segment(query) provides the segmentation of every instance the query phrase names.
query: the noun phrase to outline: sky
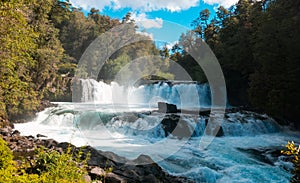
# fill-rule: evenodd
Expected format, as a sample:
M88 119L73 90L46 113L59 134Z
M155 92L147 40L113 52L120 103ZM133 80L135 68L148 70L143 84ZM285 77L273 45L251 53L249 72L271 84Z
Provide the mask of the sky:
M179 38L181 34L191 29L191 22L199 16L199 12L204 9L209 9L211 13L211 17L215 16L215 10L221 5L227 8L235 4L238 0L147 0L149 1L143 0L70 0L73 6L80 7L87 13L93 7L100 10L100 14L120 19L125 16L127 12L132 12L132 17L143 32L149 35L155 42L163 42L168 45L174 44Z

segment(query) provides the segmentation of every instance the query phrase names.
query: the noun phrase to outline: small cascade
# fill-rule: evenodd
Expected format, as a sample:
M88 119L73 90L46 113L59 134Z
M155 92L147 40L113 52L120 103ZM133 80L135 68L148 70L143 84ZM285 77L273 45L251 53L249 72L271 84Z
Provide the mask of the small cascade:
M100 129L105 129L109 131L118 133L129 136L142 136L152 138L164 138L170 135L182 138L187 137L201 137L205 133L207 125L209 122L208 117L183 114L171 115L166 115L161 113L137 112L108 112L88 110L86 111L74 110L63 108L55 108L49 112L48 110L49 116L42 121L41 124L52 126L67 127L75 127L81 130L96 131ZM280 126L271 118L265 115L262 115L250 112L245 113L237 112L230 113L227 113L221 124L222 136L232 137L237 136L252 136L264 134L268 134L280 132L281 130Z
M182 108L199 108L199 106L204 107L209 107L211 104L211 95L210 89L208 84L204 84L200 85L195 83L177 83L165 82L164 81L153 84L142 85L138 87L130 86L125 87L113 82L111 84L107 84L102 81L98 82L92 79L80 79L75 85L73 95L73 100L80 102L92 102L106 104L143 104L148 105L153 107L157 107L157 101L165 102L175 104Z
M225 136L253 136L261 134L265 134L274 133L280 132L280 126L271 118L266 115L262 115L250 112L244 113L238 112L236 113L232 113L226 114L227 118L223 124L222 123L222 128Z

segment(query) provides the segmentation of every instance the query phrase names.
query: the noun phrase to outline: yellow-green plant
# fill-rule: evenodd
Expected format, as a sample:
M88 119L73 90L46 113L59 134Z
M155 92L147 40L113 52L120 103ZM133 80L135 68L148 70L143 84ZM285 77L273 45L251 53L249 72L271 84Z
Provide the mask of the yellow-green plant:
M37 158L34 162L35 169L36 169L38 174L39 174L41 179L46 182L54 182L52 183L61 182L82 182L81 180L83 176L83 175L87 174L86 167L86 163L84 162L80 162L80 156L82 155L77 155L75 159L74 160L73 155L71 152L71 148L68 149L66 153L59 154L61 153L58 152L53 150L51 151L48 150L43 148L38 148Z
M300 145L298 146L292 141L293 142L288 142L286 146L287 149L286 150L282 150L281 153L294 157L292 161L294 166L293 175L292 180L291 178L291 183L296 183L300 182L300 155L299 150L300 152Z
M12 152L7 145L7 141L6 143L0 136L0 183L12 183L16 182L21 183L28 183L26 182L38 183L39 181L39 176L35 174L27 174L24 169L18 171L15 161L13 159L13 154Z
M26 163L27 162L22 162L21 165L17 165L13 159L13 155L12 151L8 148L7 144L1 137L0 140L0 183L16 183L14 182L23 183L57 183L55 182L70 183L77 182L79 183L84 182L83 175L87 174L86 165L87 167L87 158L80 160L83 154L80 150L75 156L71 151L71 148L68 148L67 152L62 154L56 151L43 148L38 148L36 151L35 158Z

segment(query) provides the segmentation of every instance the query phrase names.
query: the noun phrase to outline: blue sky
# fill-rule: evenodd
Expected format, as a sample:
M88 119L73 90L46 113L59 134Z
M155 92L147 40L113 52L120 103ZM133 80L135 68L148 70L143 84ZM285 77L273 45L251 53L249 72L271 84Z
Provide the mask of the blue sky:
M178 39L182 32L186 32L188 30L193 28L190 25L193 20L198 17L200 11L207 8L211 11L212 16L215 16L214 9L221 5L227 8L234 4L239 0L147 0L149 1L141 0L70 0L74 7L82 7L84 11L87 12L93 7L99 9L101 14L107 15L113 18L121 19L128 12L132 12L132 17L136 20L136 24L153 38L157 42L161 41L171 45Z

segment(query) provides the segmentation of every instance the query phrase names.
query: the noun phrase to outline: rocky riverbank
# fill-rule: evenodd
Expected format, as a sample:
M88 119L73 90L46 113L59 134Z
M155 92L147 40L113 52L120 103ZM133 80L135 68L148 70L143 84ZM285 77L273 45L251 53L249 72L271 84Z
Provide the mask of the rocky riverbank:
M137 159L133 160L129 160L123 157L121 157L112 152L104 152L93 148L89 146L82 151L86 154L90 153L90 157L88 161L88 170L89 174L85 178L86 182L101 182L95 180L100 180L101 177L105 177L104 182L109 183L141 182L158 183L158 182L169 183L193 182L185 178L172 176L166 172L148 156L144 155L140 155ZM15 157L22 156L26 158L32 158L35 148L42 146L51 149L55 150L61 153L71 146L75 152L83 149L81 149L72 145L68 143L59 143L52 139L46 139L46 137L42 135L37 135L37 137L29 136L22 136L19 131L13 129L13 125L0 128L0 136L7 142L9 147L13 152ZM108 173L104 170L109 167L112 171Z

